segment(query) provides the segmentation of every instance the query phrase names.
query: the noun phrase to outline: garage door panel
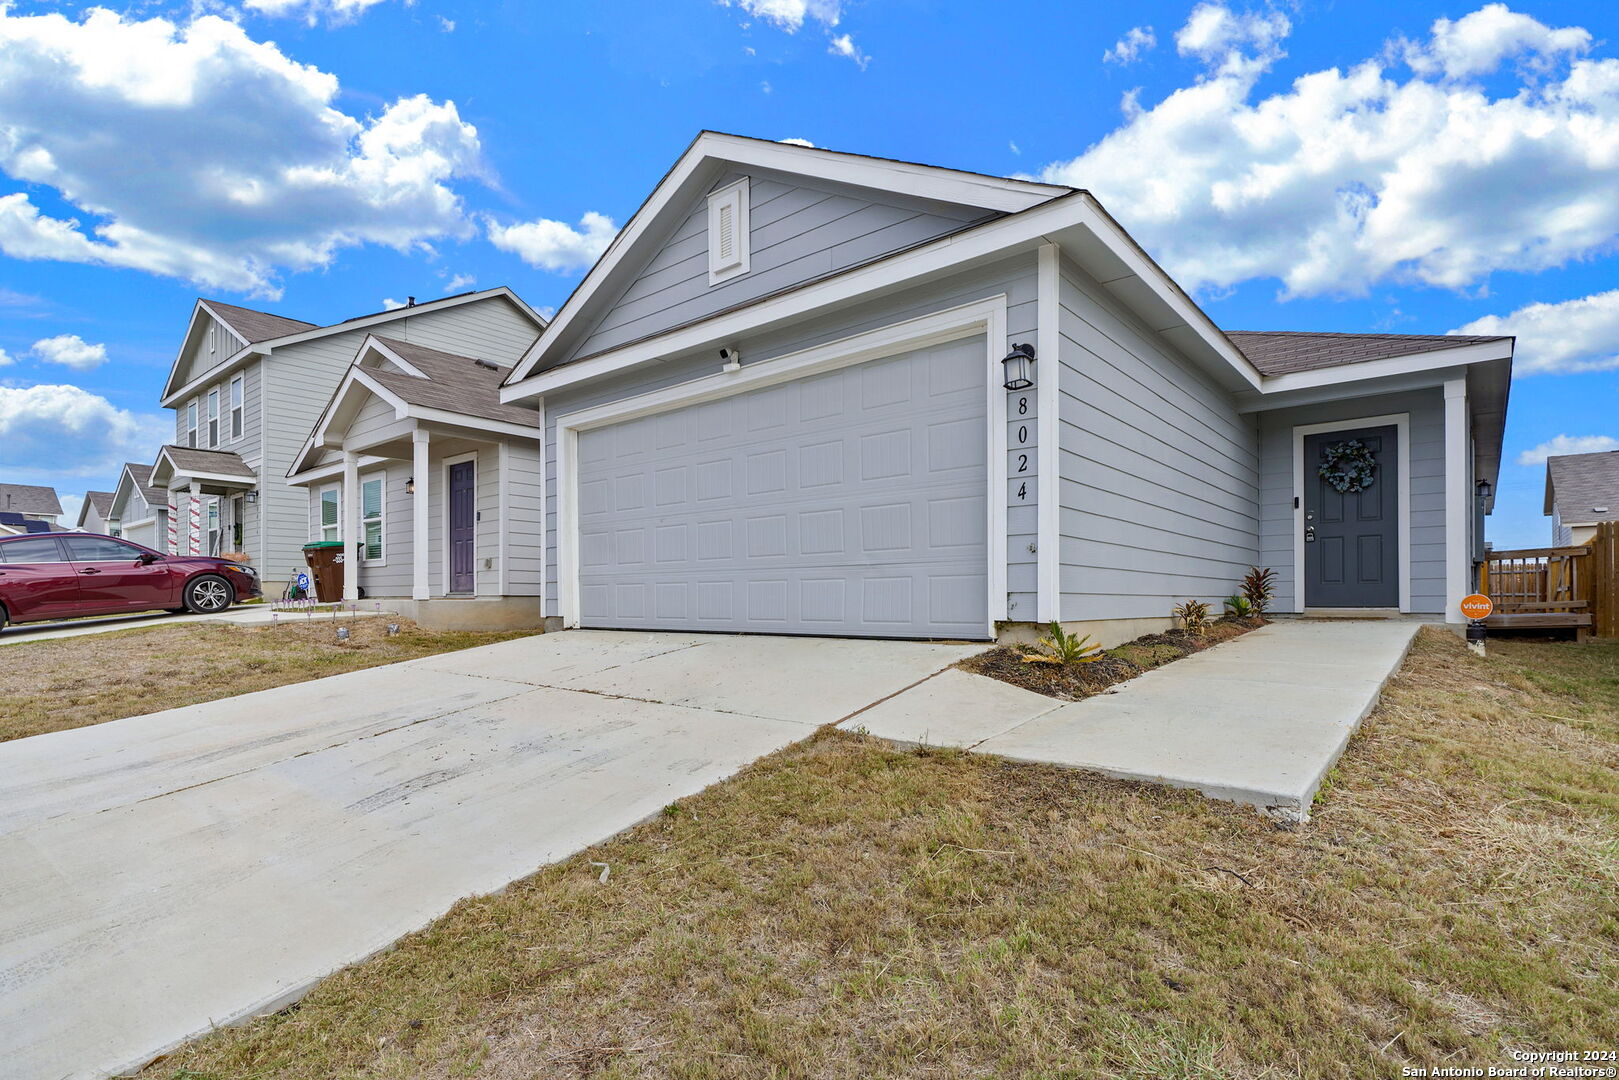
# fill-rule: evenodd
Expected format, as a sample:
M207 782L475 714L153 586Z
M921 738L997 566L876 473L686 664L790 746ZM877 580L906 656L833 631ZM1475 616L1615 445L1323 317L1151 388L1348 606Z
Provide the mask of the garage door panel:
M987 484L985 345L980 339L951 343L580 434L581 617L585 625L657 629L744 630L925 637L984 636L987 630ZM612 498L600 495L605 478Z

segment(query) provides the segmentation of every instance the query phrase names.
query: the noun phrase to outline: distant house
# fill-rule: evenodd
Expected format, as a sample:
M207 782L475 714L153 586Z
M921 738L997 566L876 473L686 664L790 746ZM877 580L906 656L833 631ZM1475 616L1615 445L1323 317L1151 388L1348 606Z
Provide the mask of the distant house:
M1619 521L1619 451L1548 457L1543 512L1552 518L1553 547L1584 546L1594 537L1598 523L1605 521Z
M108 518L115 493L102 491L87 491L84 495L75 527L79 531L94 533L107 533Z
M370 334L477 356L510 366L543 328L545 321L507 288L495 288L411 305L323 326L210 300L197 300L160 402L175 413L175 441L159 450L149 482L158 491L164 526L154 540L157 547L178 553L244 552L258 568L269 592L277 591L304 562L301 549L310 537L306 493L286 483L286 475L309 432Z
M53 487L0 483L0 513L17 514L29 519L45 521L54 526L59 526L62 508L57 494Z
M109 533L158 550L164 550L164 538L167 534L167 494L151 486L152 465L131 462L124 465L114 492L107 515Z

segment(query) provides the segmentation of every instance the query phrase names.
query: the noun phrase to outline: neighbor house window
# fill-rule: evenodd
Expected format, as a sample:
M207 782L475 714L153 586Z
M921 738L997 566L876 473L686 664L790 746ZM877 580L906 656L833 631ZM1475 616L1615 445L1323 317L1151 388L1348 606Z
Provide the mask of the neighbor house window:
M207 398L208 432L208 444L210 448L216 448L219 444L219 411L220 399L219 390L216 388L209 391Z
M708 197L708 260L710 285L717 284L748 271L750 264L749 241L749 181L743 179L711 193Z
M335 485L320 489L320 540L325 541L340 540L339 488Z
M230 436L233 440L242 438L244 431L244 379L243 375L236 375L230 383Z
M363 560L369 562L381 562L384 558L384 476L378 475L361 480L361 527L363 539Z
M198 411L198 402L193 400L186 405L186 419L187 445L192 448L197 447Z

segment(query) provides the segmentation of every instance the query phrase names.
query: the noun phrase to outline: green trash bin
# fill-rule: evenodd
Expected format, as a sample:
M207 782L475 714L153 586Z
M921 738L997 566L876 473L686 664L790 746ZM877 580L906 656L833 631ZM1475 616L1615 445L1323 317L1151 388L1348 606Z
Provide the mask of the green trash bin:
M316 598L323 603L337 603L343 599L344 545L343 541L319 541L306 544L302 549L313 580Z

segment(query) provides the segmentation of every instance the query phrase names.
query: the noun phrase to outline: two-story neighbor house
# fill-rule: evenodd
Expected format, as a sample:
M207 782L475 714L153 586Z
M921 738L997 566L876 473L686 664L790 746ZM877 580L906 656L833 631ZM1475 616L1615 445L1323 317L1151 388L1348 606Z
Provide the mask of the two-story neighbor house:
M704 132L673 167L506 379L501 401L535 407L542 433L546 610L567 626L982 639L1058 620L1109 643L1168 625L1171 605L1193 596L1219 604L1254 563L1278 571L1277 611L1343 609L1459 616L1489 506L1474 490L1498 471L1513 339L1296 333L1226 334L1084 190Z
M59 526L62 509L59 498L54 488L48 486L0 483L0 513L5 513L36 521L43 521L53 526Z
M108 533L157 550L167 550L167 493L151 486L152 465L127 461L121 470L107 515Z
M369 334L378 333L431 347L477 349L479 354L511 364L533 340L545 322L508 289L503 287L442 298L323 326L208 300L198 300L160 401L175 412L175 441L159 450L149 482L165 494L166 534L157 539L171 551L204 553L243 552L259 570L268 590L278 590L303 564L301 548L310 539L305 491L287 485L286 475L306 437Z
M1552 547L1584 546L1591 543L1602 521L1619 521L1619 450L1584 454L1551 456L1547 459L1544 501L1544 513L1552 517Z
M113 496L113 492L95 491L85 491L76 522L75 528L79 531L94 533L108 533L108 520Z

